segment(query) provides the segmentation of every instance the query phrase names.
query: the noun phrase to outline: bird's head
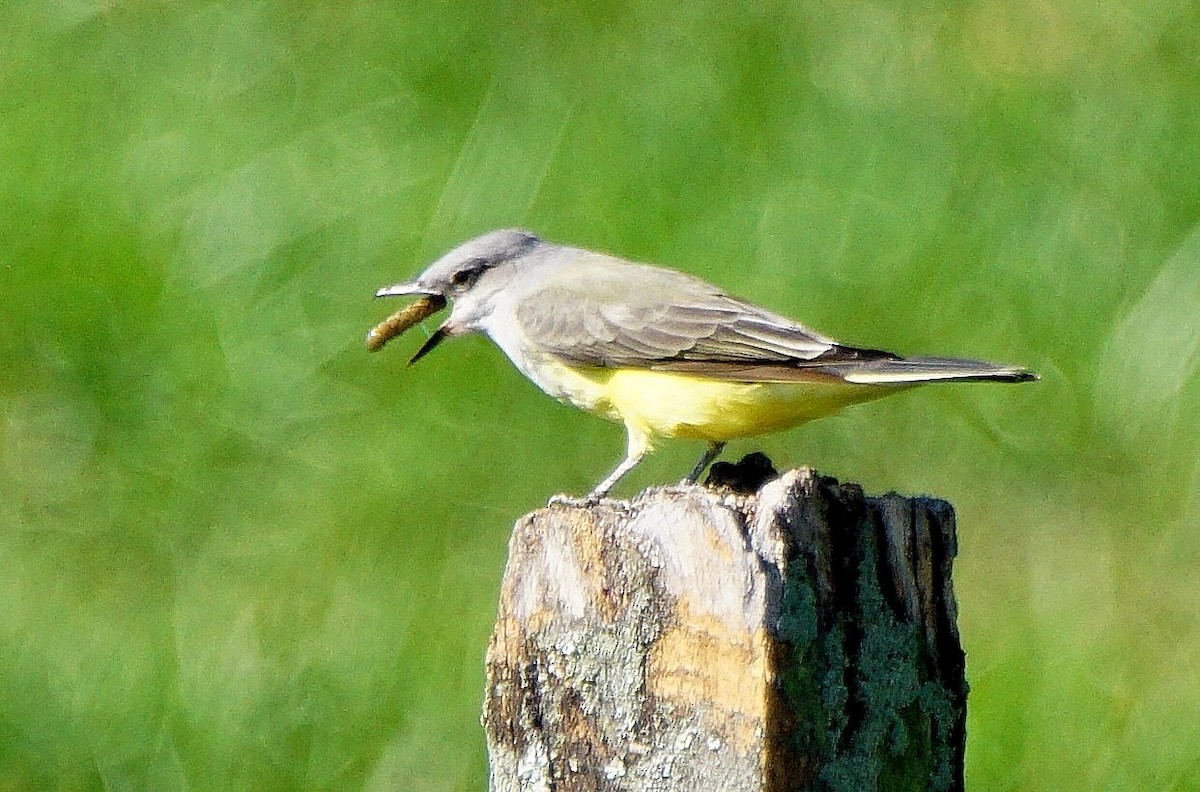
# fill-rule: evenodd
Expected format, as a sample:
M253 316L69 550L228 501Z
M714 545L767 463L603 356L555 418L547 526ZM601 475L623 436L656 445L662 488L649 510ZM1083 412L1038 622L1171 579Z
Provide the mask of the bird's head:
M445 307L449 300L453 303L450 315L413 357L410 364L421 358L446 337L479 330L493 309L495 296L510 283L519 270L513 263L533 252L542 243L534 234L518 229L500 229L474 238L450 250L412 280L381 288L376 293L377 297L408 295L419 295L418 301L399 311L373 328L367 337L368 350L375 351L422 320Z

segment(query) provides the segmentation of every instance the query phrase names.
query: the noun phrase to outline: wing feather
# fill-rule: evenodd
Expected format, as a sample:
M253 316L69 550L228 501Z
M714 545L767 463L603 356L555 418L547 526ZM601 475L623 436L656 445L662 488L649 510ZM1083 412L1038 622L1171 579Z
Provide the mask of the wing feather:
M889 353L844 347L794 321L734 297L707 282L684 273L632 263L600 254L576 251L576 257L524 296L516 307L514 315L523 332L539 349L572 365L656 369L740 381L785 381L838 376L829 365L867 359L896 359Z

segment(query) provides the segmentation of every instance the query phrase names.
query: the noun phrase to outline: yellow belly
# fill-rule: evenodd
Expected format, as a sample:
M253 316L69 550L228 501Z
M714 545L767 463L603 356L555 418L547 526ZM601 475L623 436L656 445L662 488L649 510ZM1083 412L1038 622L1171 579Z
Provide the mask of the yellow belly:
M556 395L580 407L621 422L647 435L699 439L714 442L778 431L834 413L844 407L897 392L904 387L850 384L832 379L810 382L768 383L746 383L707 379L693 376L636 369L570 369L563 367L552 376L560 386Z

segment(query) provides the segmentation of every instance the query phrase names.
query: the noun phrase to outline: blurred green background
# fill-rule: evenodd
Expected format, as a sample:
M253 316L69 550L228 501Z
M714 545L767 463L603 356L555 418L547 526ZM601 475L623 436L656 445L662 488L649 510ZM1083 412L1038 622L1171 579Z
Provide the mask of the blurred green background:
M876 492L937 493L959 508L961 551L955 574L971 684L968 783L975 790L1200 789L1200 10L1185 2L852 2L452 4L6 0L0 13L0 790L481 789L487 772L481 730L482 662L511 523L558 491L585 492L622 456L622 429L547 400L483 339L458 340L406 371L417 336L368 356L363 332L398 304L371 301L375 287L408 277L458 241L499 225L524 225L549 238L688 270L854 344L1028 364L1044 375L1037 386L928 388L780 435L731 444L731 457L762 447L782 466L810 465ZM639 468L617 494L681 477L700 449L674 441Z

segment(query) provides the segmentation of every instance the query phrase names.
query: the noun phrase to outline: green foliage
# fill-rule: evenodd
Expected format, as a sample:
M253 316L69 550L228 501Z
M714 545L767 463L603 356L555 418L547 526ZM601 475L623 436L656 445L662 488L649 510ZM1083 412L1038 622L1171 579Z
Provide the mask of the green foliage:
M588 489L621 455L621 431L547 401L483 341L459 340L407 371L404 339L375 357L362 350L363 332L395 306L370 301L375 287L407 277L455 242L501 224L695 272L847 341L897 350L1025 362L1045 375L1037 386L928 389L758 442L781 466L807 463L874 491L933 492L956 503L962 536L956 579L972 684L967 780L976 789L1190 789L1200 775L1200 614L1195 590L1200 546L1200 159L1200 15L1188 4L925 2L482 4L213 2L164 4L13 0L0 7L0 298L0 789L480 789L486 772L478 720L484 651L509 526L552 493ZM697 449L675 442L638 470L622 491L682 476Z

